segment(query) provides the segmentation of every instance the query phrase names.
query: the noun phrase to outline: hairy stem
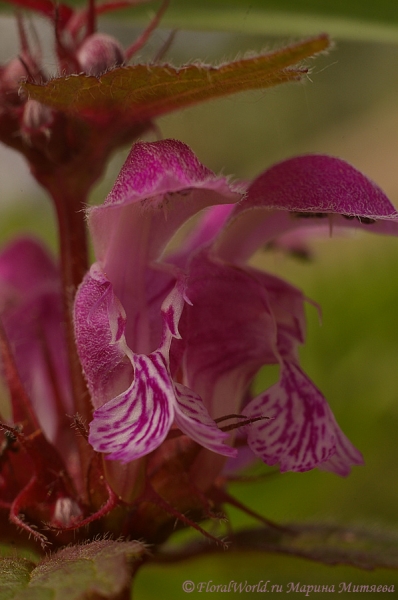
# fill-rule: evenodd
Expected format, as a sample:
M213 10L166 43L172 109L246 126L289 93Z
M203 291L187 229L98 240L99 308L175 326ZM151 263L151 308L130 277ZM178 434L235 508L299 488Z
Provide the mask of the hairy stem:
M91 406L88 392L77 353L74 335L73 312L74 299L78 286L82 280L88 268L87 238L85 220L83 209L84 202L80 202L78 208L75 202L68 198L57 198L55 204L58 218L61 271L65 325L71 378L76 410L85 421L91 419Z
M73 305L76 292L88 268L88 251L87 234L84 211L87 194L80 191L75 192L74 186L70 189L62 184L56 187L46 186L53 198L58 221L60 262L64 315L65 331L68 355L70 376L73 395L75 412L78 413L83 422L87 423L91 420L92 410L90 397L77 351L74 333ZM86 480L91 455L87 451L87 442L80 436L76 437L80 461L80 481L76 483L83 498L87 500Z

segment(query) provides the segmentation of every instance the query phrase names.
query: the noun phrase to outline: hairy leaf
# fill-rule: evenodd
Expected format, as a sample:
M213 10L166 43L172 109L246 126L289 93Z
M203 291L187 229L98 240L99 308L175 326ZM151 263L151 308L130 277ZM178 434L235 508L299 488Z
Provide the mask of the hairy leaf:
M31 97L56 109L88 118L98 119L119 114L127 115L136 122L145 121L163 114L214 98L220 97L245 90L266 88L280 83L301 79L309 70L292 66L303 60L329 48L329 38L324 34L272 52L223 64L217 67L199 64L192 64L177 68L167 65L138 65L116 68L106 73L99 78L82 74L56 78L43 85L25 83L24 86Z
M16 597L16 595L28 585L31 571L35 568L35 564L25 559L21 558L2 557L0 560L0 600L10 600Z
M16 558L4 558L0 560L0 600L81 600L94 597L109 598L116 598L125 590L130 588L131 578L135 563L141 559L145 553L145 549L143 545L137 542L99 540L86 544L67 547L48 557L36 566L28 561Z

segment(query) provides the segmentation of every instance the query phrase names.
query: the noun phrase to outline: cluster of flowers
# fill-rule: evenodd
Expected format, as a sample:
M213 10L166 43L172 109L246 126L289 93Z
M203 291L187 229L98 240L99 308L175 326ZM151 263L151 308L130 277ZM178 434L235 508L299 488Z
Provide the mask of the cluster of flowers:
M187 146L175 140L135 144L105 204L88 210L96 258L78 290L74 307L76 343L95 410L88 440L93 449L113 460L108 479L123 502L130 503L138 498L143 474L150 479L169 463L184 464L184 474L199 494L205 494L223 472L226 459L230 470L248 460L248 452L271 465L279 463L281 470L305 471L316 467L347 476L352 465L362 464L362 458L338 426L324 397L300 368L297 350L305 339L304 298L302 292L274 276L247 266L246 261L259 246L276 240L288 247L292 230L317 224L326 214L334 226L370 228L382 233L395 232L397 215L383 193L355 169L339 159L322 156L306 156L290 159L263 172L247 189L216 176L201 164ZM16 363L44 435L66 458L66 470L73 477L72 445L65 446L65 415L74 413L62 330L60 283L56 266L36 241L18 240L0 255L0 272L3 326L14 350ZM53 521L69 526L84 512L76 496L65 502L65 486L53 504ZM252 380L262 365L280 364L280 379L274 386L253 398L250 391ZM177 251L164 254L169 241L186 220L204 209L208 209Z
M302 292L279 278L248 266L249 257L262 246L271 243L287 249L294 247L296 232L320 226L358 228L396 235L398 214L380 189L342 159L313 155L292 158L265 170L248 186L215 175L179 140L135 144L104 204L87 211L96 260L80 283L73 306L76 347L90 395L90 430L77 414L82 404L71 383L64 301L69 292L57 266L42 245L30 239L18 239L0 253L1 345L4 376L11 392L12 420L1 417L5 433L0 466L0 502L2 530L9 531L8 519L44 543L43 521L50 532L80 530L83 537L106 531L161 542L171 530L175 516L192 523L184 514L188 509L199 520L221 506L225 474L257 458L284 471L303 471L318 468L346 476L353 465L362 465L362 456L340 429L325 398L299 366L298 347L305 342L304 296ZM51 144L62 114L14 94L21 77L43 77L38 62L32 59L21 25L22 55L1 70L2 111L0 125L18 129L17 144L24 140L24 150L38 179L47 182L59 210L63 192L57 165L49 175L48 155L56 165ZM61 68L69 73L79 70L95 75L127 58L117 42L94 32L93 11L65 14L66 6L58 12L56 46ZM263 365L280 365L279 382L256 396L251 393L254 378ZM178 249L169 250L171 240L182 225L200 212L199 218ZM71 190L79 188L69 167L63 173ZM73 415L79 438L66 415ZM53 536L54 543L61 544L69 538Z

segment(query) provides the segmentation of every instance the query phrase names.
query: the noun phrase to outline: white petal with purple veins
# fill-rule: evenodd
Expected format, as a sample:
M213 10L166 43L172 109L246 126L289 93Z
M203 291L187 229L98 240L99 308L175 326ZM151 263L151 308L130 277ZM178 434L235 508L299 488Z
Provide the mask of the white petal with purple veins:
M229 437L228 434L221 431L210 417L200 397L188 388L180 384L176 384L176 393L177 401L175 417L176 423L181 430L192 439L201 445L217 453L231 457L235 457L237 453L235 449L225 445L224 441Z
M108 454L108 458L125 462L129 462L147 454L159 446L167 435L173 421L174 415L173 405L174 401L174 388L169 376L163 355L158 351L150 355L135 355L133 360L134 372L134 381L128 390L96 410L90 428L90 435L89 440L95 450Z
M249 445L255 454L271 466L279 462L281 471L305 471L328 463L329 469L340 474L346 474L352 464L359 464L360 454L351 444L340 430L326 401L321 393L301 370L299 366L293 363L284 363L279 382L249 403L244 412L249 417L264 416L272 419L258 422L246 427Z

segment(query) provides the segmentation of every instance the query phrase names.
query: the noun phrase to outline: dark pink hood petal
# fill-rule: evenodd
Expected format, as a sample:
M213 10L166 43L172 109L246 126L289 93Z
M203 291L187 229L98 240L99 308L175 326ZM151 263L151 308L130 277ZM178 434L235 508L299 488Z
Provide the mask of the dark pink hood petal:
M148 263L160 257L166 245L181 226L192 216L208 206L237 202L243 194L230 186L226 178L217 176L211 171L202 165L190 149L184 143L174 140L166 140L158 142L135 144L132 149L112 189L103 205L89 210L89 223L94 243L96 257L108 270L113 263L114 258L112 252L124 244L124 250L134 255L130 247L139 248ZM126 230L126 218L128 238L120 237Z
M329 228L340 227L354 227L377 233L398 235L398 213L380 188L353 167L341 159L319 155L307 155L289 159L273 166L256 178L248 188L246 197L233 210L228 222L216 241L216 248L219 255L228 260L244 261L261 246L274 240L279 236L298 227L311 227L326 224Z
M248 189L247 197L241 204L241 210L247 205L252 208L258 206L281 210L315 212L326 212L379 219L397 218L398 214L382 190L374 183L353 167L341 159L322 155L305 155L292 158L274 165L254 180Z

